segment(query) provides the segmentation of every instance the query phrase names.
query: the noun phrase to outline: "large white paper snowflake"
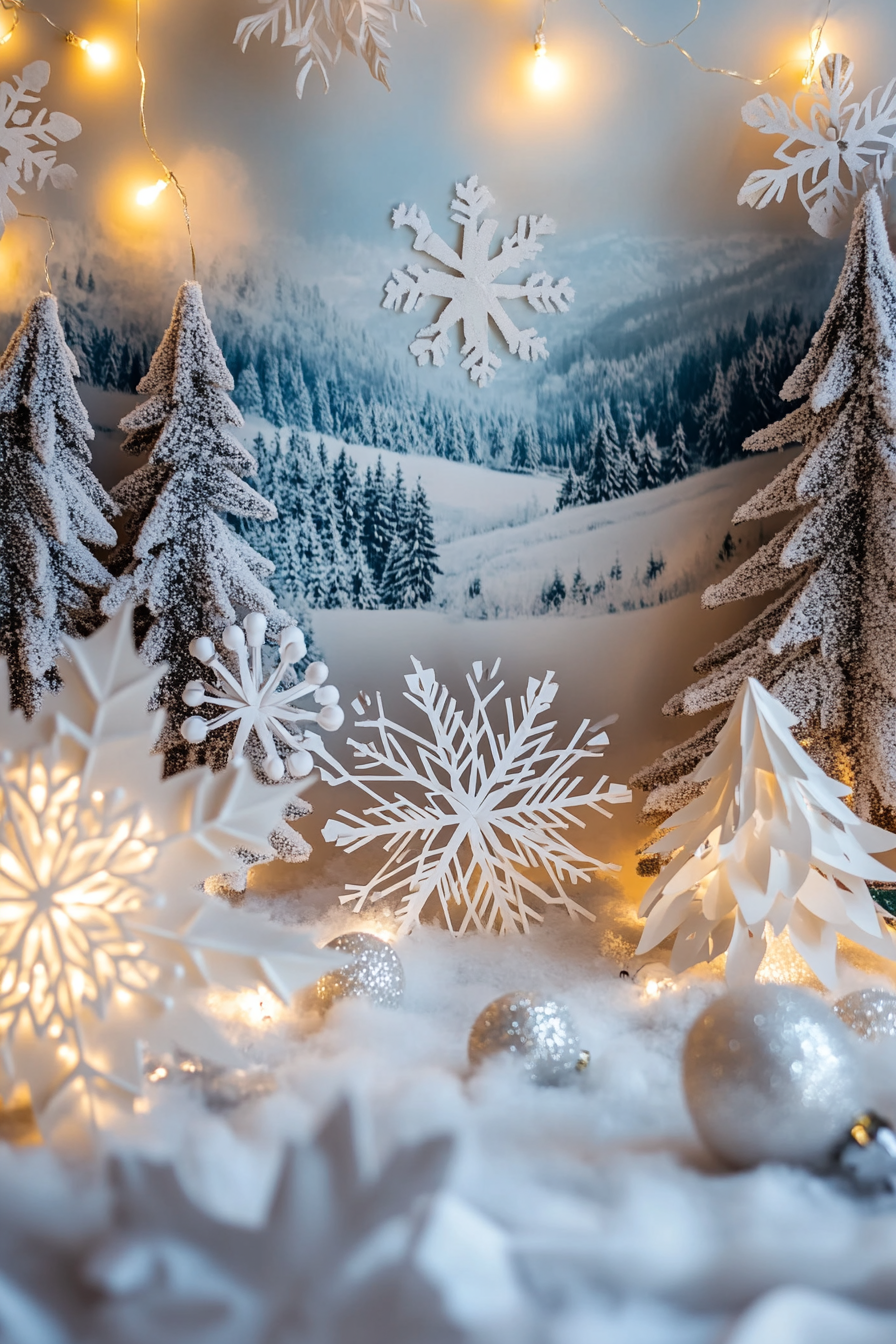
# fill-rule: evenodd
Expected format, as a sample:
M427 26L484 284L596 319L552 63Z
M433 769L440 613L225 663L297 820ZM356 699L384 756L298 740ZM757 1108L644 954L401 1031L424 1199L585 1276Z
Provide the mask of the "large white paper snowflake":
M18 213L9 193L24 194L23 182L30 183L36 179L38 190L49 180L54 187L69 189L74 183L77 174L72 166L56 163L56 143L68 141L81 134L81 125L75 118L60 112L48 113L44 107L35 110L33 105L39 103L39 95L50 79L50 65L45 61L35 61L26 66L21 75L13 75L13 82L0 81L0 151L5 157L0 164L0 237L8 222L16 218Z
M326 753L318 736L307 734L308 746L325 764L320 773L331 784L351 783L375 802L359 816L343 811L327 822L323 836L351 853L380 840L390 856L369 884L348 886L342 900L360 910L367 901L400 895L399 920L404 932L418 923L426 905L436 897L449 927L461 934L470 928L528 932L530 920L544 917L530 906L528 898L563 907L571 914L594 917L569 897L565 885L590 882L590 873L617 869L582 852L567 837L571 827L585 824L574 813L584 807L611 818L604 805L630 802L631 792L603 775L589 788L578 771L579 764L601 758L608 735L585 719L566 747L550 747L554 722L540 722L559 689L550 671L540 680L531 677L516 715L511 697L504 698L506 729L500 732L490 723L489 710L505 683L496 680L500 659L486 676L487 689L482 693L483 665L477 661L467 679L473 708L467 721L446 687L414 658L414 673L406 677L405 698L427 718L428 738L387 717L378 694L376 717L360 719L355 726L377 730L373 742L349 741L359 765L352 774ZM528 874L540 867L552 888L548 892ZM362 715L371 702L353 701L355 712ZM397 786L390 799L385 794L388 785Z
M871 93L860 103L846 101L852 91L853 63L842 54L828 55L819 65L818 82L796 97L792 107L767 92L745 104L742 114L745 122L762 133L786 137L773 156L785 167L752 171L738 194L738 203L761 209L773 201L783 201L789 182L795 178L800 199L808 212L810 226L822 236L831 237L850 220L855 200L863 189L891 173L891 157L896 146L896 79ZM804 118L798 108L809 99Z
M161 780L159 758L151 754L159 723L144 709L160 673L146 668L133 649L130 610L126 608L88 641L64 640L69 657L63 688L32 721L5 712L0 725L0 1056L0 1094L8 1099L19 1084L27 1084L35 1111L49 1127L65 1113L101 1121L107 1102L129 1103L142 1089L144 1045L160 1051L177 1049L236 1064L240 1059L193 1004L191 991L214 982L232 990L266 985L284 1000L334 962L306 939L256 915L239 914L200 891L198 884L221 868L235 846L266 850L265 838L279 819L282 799L242 764L215 775L204 769Z
M547 216L520 216L515 234L504 238L497 254L491 258L488 251L499 222L492 219L476 222L494 200L475 175L464 184L457 183L451 219L462 227L462 245L459 254L434 232L424 211L402 204L392 213L393 228L410 227L416 234L414 250L424 252L449 270L426 269L417 264L394 272L385 287L384 308L412 313L430 296L449 300L434 323L421 329L409 348L420 366L429 362L442 367L449 348L449 333L457 322L463 325L462 367L481 388L490 383L502 361L489 349L489 318L494 323L511 352L526 362L548 357L546 342L533 328L519 329L504 308L501 300L523 298L539 313L566 312L576 293L566 277L555 282L545 271L533 274L522 284L498 284L499 275L534 259L544 246L538 238L555 233L555 222Z
M188 682L181 697L193 709L207 703L220 711L214 719L191 715L181 726L181 733L188 742L203 742L209 732L215 732L234 722L239 724L229 760L240 760L253 732L264 754L262 767L269 780L281 781L287 771L295 779L306 777L313 768L313 759L305 748L302 734L294 735L298 722L314 722L329 732L338 729L344 721L337 687L325 684L330 671L323 662L310 663L301 681L285 686L295 664L305 657L306 645L302 631L294 626L285 628L279 636L280 654L276 668L266 673L262 660L267 623L264 613L249 613L244 620L245 631L236 625L225 628L221 641L237 662L236 675L219 656L209 636L192 640L189 652L216 675L216 685L208 685L198 680ZM298 707L295 702L311 694L319 707L316 711ZM280 751L287 751L285 764Z
M244 53L252 36L260 39L265 31L270 31L271 42L276 43L282 26L282 47L297 47L296 64L300 66L296 84L297 97L301 98L308 75L315 66L320 70L325 86L329 88L328 68L336 63L343 49L363 58L373 76L388 89L389 47L388 34L397 28L397 15L403 11L406 0L322 0L259 0L265 7L263 12L247 16L239 22L234 40ZM412 19L422 24L424 19L415 0L407 0L408 11Z

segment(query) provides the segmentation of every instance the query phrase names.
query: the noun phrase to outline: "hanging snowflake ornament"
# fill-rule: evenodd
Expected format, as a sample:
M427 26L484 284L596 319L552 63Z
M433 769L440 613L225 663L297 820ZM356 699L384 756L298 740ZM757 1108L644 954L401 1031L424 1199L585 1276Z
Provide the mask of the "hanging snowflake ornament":
M128 1104L142 1091L144 1047L161 1052L179 1049L222 1063L239 1063L239 1057L194 1005L192 991L213 983L232 990L264 985L284 1000L337 961L301 936L256 915L238 914L197 887L239 844L261 849L281 810L278 794L255 780L247 766L232 766L217 774L202 768L163 781L154 748L159 718L144 709L161 670L148 670L134 651L128 606L88 641L64 640L69 658L63 689L30 722L18 713L2 717L0 767L0 1095L8 1099L19 1084L27 1084L35 1112L45 1128L66 1115L102 1122L108 1104Z
M287 773L296 780L309 775L315 763L305 747L303 734L294 732L298 722L314 722L327 731L336 731L344 721L337 687L325 684L330 671L323 662L311 662L299 683L283 685L294 678L293 665L305 657L307 650L303 632L295 626L286 627L279 635L279 661L272 672L265 672L262 655L268 625L264 613L248 613L242 624L226 627L221 638L224 646L237 662L236 674L223 661L209 636L194 639L189 646L192 656L209 668L217 680L214 686L195 679L187 684L181 696L191 709L207 703L219 711L213 719L192 715L181 724L181 733L187 742L202 743L209 734L234 723L238 725L229 760L241 760L253 733L263 754L262 768L267 778L278 783ZM295 702L310 695L320 708L311 710L298 707Z
M536 272L521 284L498 283L499 275L533 260L544 248L539 238L555 233L556 223L547 216L520 216L515 234L504 238L497 254L490 258L489 249L499 222L490 218L477 223L494 199L474 175L465 184L457 183L451 219L462 227L462 244L459 254L434 232L424 211L401 204L392 214L393 229L407 226L415 232L414 250L425 253L448 269L440 270L414 265L393 272L385 287L384 308L395 311L415 312L428 296L449 300L434 323L421 329L409 348L419 365L443 366L449 347L449 332L458 323L463 324L462 368L469 371L471 379L483 388L489 384L502 362L489 348L489 319L495 324L511 353L528 362L549 357L545 340L533 328L519 329L503 307L504 299L525 299L537 313L566 312L576 293L566 277L555 282L546 272Z
M530 905L530 898L593 919L593 915L570 898L564 884L589 883L591 873L618 869L579 850L568 838L569 827L585 825L574 813L585 808L610 818L606 806L632 801L630 790L601 776L590 788L584 784L578 766L602 757L608 738L601 725L584 720L566 747L550 747L555 722L541 722L559 690L550 671L541 680L530 678L517 715L511 697L504 698L506 729L493 727L489 710L505 683L496 679L501 659L484 678L483 664L476 662L466 679L473 701L468 720L434 673L413 659L414 673L406 677L405 698L426 717L428 738L387 717L378 694L376 717L360 719L355 726L376 730L373 742L349 741L359 765L351 774L327 753L317 735L307 734L308 747L322 761L321 776L332 785L351 783L375 803L359 816L343 811L327 822L323 837L352 853L378 840L388 852L388 859L369 884L349 886L341 900L360 911L368 901L399 896L398 919L403 932L417 924L431 899L439 904L449 928L528 932L530 920L544 917ZM528 872L540 868L549 880L550 891L535 882ZM365 714L372 701L354 700L355 713Z
M818 82L796 96L792 108L785 101L766 92L746 104L742 113L745 123L764 134L785 136L773 157L785 166L752 172L738 193L738 203L761 209L773 201L782 202L790 181L795 179L800 199L808 212L810 226L820 235L831 238L850 221L855 201L863 190L892 176L892 157L896 144L896 78L883 89L875 89L861 102L846 102L853 89L853 63L840 53L827 56L818 67ZM803 116L799 105L810 100Z
M56 144L77 138L81 131L81 124L69 115L59 112L48 113L46 107L34 108L50 78L50 65L45 61L34 61L9 81L0 81L0 155L5 155L0 164L0 237L8 222L17 218L18 212L9 192L24 194L23 182L29 184L36 180L37 189L41 189L47 180L57 188L69 189L75 184L76 174L74 167L56 162Z
M244 17L238 24L234 41L245 52L252 37L260 38L269 30L272 44L276 42L282 27L282 47L296 47L296 64L300 67L296 83L296 94L301 99L308 74L317 66L324 81L325 89L329 90L329 67L334 66L343 49L364 59L372 76L388 89L389 48L388 34L397 29L397 16L404 10L405 0L327 0L322 4L317 0L259 0L265 7L262 12ZM407 0L408 13L414 21L423 24L422 14L415 0Z

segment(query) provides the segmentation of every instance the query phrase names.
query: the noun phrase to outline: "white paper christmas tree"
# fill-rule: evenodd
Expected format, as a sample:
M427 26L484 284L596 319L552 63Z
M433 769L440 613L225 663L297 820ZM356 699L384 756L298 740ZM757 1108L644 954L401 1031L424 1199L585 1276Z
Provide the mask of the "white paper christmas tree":
M850 790L824 774L792 737L795 718L752 677L743 684L713 753L689 777L706 791L668 819L669 831L646 852L675 855L646 893L639 913L648 915L638 951L647 952L677 930L670 967L677 972L727 951L727 977L736 983L753 980L765 953L767 925L778 936L787 928L792 945L822 982L832 988L837 982L837 934L896 960L896 944L869 894L867 880L892 880L893 872L871 856L896 848L896 836L858 818L843 801Z
M163 781L158 757L151 754L159 724L145 709L159 671L149 671L133 650L128 606L89 640L65 642L69 657L64 688L34 720L6 713L0 724L0 1085L0 1096L8 1098L21 1082L28 1085L35 1112L48 1127L64 1115L101 1120L107 1105L128 1105L142 1090L144 1045L159 1053L179 1049L227 1064L241 1059L199 1010L193 992L209 984L254 990L262 983L283 999L333 965L332 956L315 948L308 938L258 916L238 913L200 890L201 881L224 865L236 846L265 850L265 838L280 817L280 792L256 782L247 766L231 766L216 775L203 768Z

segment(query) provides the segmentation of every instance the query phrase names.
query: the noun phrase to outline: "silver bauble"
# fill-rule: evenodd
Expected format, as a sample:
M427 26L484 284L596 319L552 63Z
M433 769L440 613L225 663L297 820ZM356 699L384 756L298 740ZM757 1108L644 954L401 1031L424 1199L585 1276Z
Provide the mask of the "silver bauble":
M364 932L353 932L338 936L326 944L327 949L341 952L352 958L346 965L328 973L319 979L314 987L313 996L318 1006L325 1011L341 998L366 997L383 1006L396 1007L401 1003L405 985L402 965L394 949L386 941Z
M850 993L835 1003L833 1010L842 1022L861 1037L871 1041L886 1037L896 1037L896 995L882 988L870 987Z
M531 993L517 992L504 995L488 1005L476 1020L469 1035L468 1050L469 1062L476 1067L490 1056L505 1054L516 1057L534 1082L543 1085L554 1085L570 1081L576 1072L586 1068L591 1056L582 1048L568 1009L562 1004Z
M685 1096L696 1128L708 1148L732 1166L744 1167L767 1161L814 1165L825 1161L865 1103L856 1039L819 996L800 988L756 985L717 998L699 1017L686 1040L683 1063Z

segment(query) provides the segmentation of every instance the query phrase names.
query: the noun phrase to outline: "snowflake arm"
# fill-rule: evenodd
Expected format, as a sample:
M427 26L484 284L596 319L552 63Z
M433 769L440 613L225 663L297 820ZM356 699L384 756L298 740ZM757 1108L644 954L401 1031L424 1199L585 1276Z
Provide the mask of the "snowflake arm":
M487 386L502 363L489 346L489 320L497 328L511 353L528 362L548 357L546 342L533 328L520 329L504 308L504 299L525 299L535 311L545 314L565 312L576 296L567 276L557 282L542 271L517 284L499 284L498 275L532 260L543 248L540 238L555 231L555 222L546 216L520 216L515 234L504 238L497 254L490 259L489 250L497 228L497 220L480 218L494 200L476 176L457 184L450 218L463 229L460 254L433 231L427 215L416 206L401 205L392 213L393 228L410 227L416 235L413 247L437 260L446 270L428 269L416 264L394 272L385 287L383 306L392 311L414 312L428 296L449 300L434 323L419 330L409 348L419 364L443 365L449 349L449 333L458 322L463 326L462 367L480 387Z
M425 716L432 734L425 738L386 716L379 695L376 716L359 719L357 726L375 730L372 742L351 741L358 764L352 774L331 757L314 734L306 736L308 749L322 760L321 776L330 784L352 783L375 804L359 815L342 810L326 824L324 836L351 854L377 841L387 850L387 859L370 883L349 886L343 899L359 911L368 900L400 896L400 922L405 931L418 923L431 899L437 901L448 924L459 933L469 928L527 931L531 920L543 918L531 901L562 905L572 915L594 916L570 898L564 886L590 881L590 874L614 867L584 853L566 837L571 827L584 825L575 812L587 807L611 818L606 805L630 801L630 792L602 777L589 789L574 767L601 756L608 737L584 721L566 747L550 748L555 723L541 721L557 691L552 674L531 679L517 715L511 698L504 699L505 731L496 730L489 717L503 681L482 689L483 666L477 663L467 680L473 707L467 718L433 672L414 660L415 673L407 678L406 699ZM540 867L548 876L551 890L546 892L526 871ZM371 702L355 701L353 708L362 715ZM486 680L494 683L498 664Z
M886 172L886 161L896 146L896 80L870 94L860 103L846 101L852 91L853 63L841 55L827 56L819 68L820 85L810 90L811 103L804 118L798 107L805 94L798 95L791 107L781 99L766 93L748 102L742 111L745 123L764 134L784 136L784 141L775 151L774 158L785 166L752 172L738 194L738 203L761 209L772 202L783 201L790 181L795 180L800 198L808 213L811 227L824 236L834 236L843 223L847 222L858 194L871 180Z
M0 236L6 222L17 217L17 210L8 193L24 194L24 188L21 184L35 181L38 189L42 189L48 179L57 188L70 188L77 177L72 166L57 163L56 143L71 140L81 133L80 123L69 115L58 112L48 113L45 107L31 113L50 77L50 65L44 61L35 61L26 66L21 75L14 75L12 84L6 81L0 82L0 154L6 155L0 167Z

